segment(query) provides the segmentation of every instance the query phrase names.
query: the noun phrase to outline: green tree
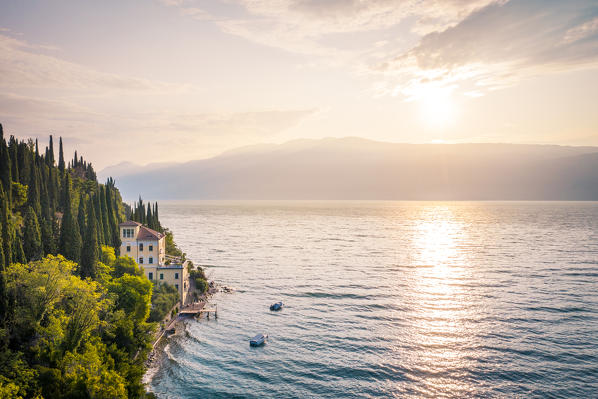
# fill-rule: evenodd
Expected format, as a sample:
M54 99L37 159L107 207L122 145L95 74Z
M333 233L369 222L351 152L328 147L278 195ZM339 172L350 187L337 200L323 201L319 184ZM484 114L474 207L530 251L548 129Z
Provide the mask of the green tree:
M46 161L48 166L53 168L55 160L54 157L53 137L54 136L50 135L49 144L49 148L48 148Z
M40 229L36 214L33 208L29 205L25 219L24 234L24 240L23 247L27 260L40 260L43 254L43 249Z
M103 230L104 244L112 245L112 230L111 232L108 216L108 210L106 202L105 189L103 185L99 185L99 198L101 214L100 216L102 221Z
M0 178L3 188L4 192L7 197L8 202L9 206L11 205L12 183L11 168L11 164L8 151L8 148L5 141L3 137L0 141Z
M62 137L60 137L59 140L59 157L58 168L62 175L63 172L64 173L65 168L65 164L63 148Z
M14 240L14 229L10 212L9 211L9 206L8 199L5 195L1 185L0 186L0 223L2 226L2 241L5 264L8 265L14 261L12 255L13 253L12 244Z
M28 206L34 210L36 216L41 217L40 192L40 181L39 177L38 168L32 168L28 186L27 199Z
M86 228L86 232L81 255L80 274L81 278L91 277L93 280L97 275L97 263L99 259L99 247L97 233L97 228L94 207L90 199L89 209L87 217L88 221Z
M116 259L114 263L113 274L114 277L121 277L126 274L137 276L143 276L143 271L140 266L138 266L134 259L128 256L121 256Z
M64 212L61 225L60 236L59 251L68 259L76 262L80 261L82 241L77 222L72 212L71 189L71 181L70 176L67 172L63 188L64 206Z
M112 280L108 286L109 292L116 294L115 305L117 309L122 309L126 315L138 323L144 322L148 317L151 303L152 287L152 283L146 278L142 276L136 276L128 274L124 274L123 276Z
M49 218L43 220L41 224L41 234L42 238L43 250L44 255L50 254L55 255L57 251L56 242L53 226L53 218Z
M86 216L86 204L85 195L82 193L79 199L78 213L77 220L81 237L85 237L86 225L87 225Z
M99 243L103 244L107 243L105 242L103 222L101 215L101 207L99 197L97 193L92 196L94 202L90 202L89 206L95 206L95 217L97 230L96 232Z

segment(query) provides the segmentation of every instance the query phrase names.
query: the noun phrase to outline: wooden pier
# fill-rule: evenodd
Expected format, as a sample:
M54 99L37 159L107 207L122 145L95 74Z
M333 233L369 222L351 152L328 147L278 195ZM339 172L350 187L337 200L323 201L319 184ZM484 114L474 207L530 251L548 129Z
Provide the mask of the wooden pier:
M199 318L204 313L209 320L211 313L217 320L217 304L210 308L205 308L205 302L200 302L200 303L188 305L179 311L179 316L183 317L188 316Z

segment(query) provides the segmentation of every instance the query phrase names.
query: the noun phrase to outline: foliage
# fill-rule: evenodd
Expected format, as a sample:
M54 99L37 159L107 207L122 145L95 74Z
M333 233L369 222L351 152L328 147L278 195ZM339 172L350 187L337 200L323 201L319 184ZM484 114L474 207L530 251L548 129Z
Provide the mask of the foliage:
M145 393L141 381L144 369L140 359L135 357L138 353L146 353L149 346L151 324L145 323L149 313L152 285L145 277L126 274L121 277L109 279L105 284L89 279L82 280L76 273L78 265L60 256L49 256L41 260L27 264L14 263L1 274L5 277L7 293L14 303L4 322L5 329L0 356L0 397L26 397L71 398L75 397L106 398L144 397Z
M141 197L140 197L138 202L136 202L130 211L130 219L139 222L156 231L163 232L164 230L160 224L159 219L158 203L156 202L152 205L151 203L147 203L147 206L143 201Z
M202 267L198 266L194 269L190 269L189 272L190 277L193 279L199 278L208 280L207 279L205 273Z
M120 277L126 274L138 276L143 276L143 271L131 257L127 256L123 256L115 260L114 267L114 271L113 273L114 277Z
M153 322L157 322L163 320L164 318L179 300L179 295L178 291L174 286L164 283L158 284L154 287L151 303L152 301L152 305L148 321Z
M199 265L194 269L189 269L190 278L194 280L196 292L199 292L200 294L204 294L208 291L209 287L209 282L208 284L207 278L203 269Z
M196 278L195 280L196 290L201 293L203 294L206 293L209 287L209 285L206 279L202 278Z
M88 277L95 278L97 274L97 265L99 257L99 251L96 220L93 206L89 206L89 212L88 216L91 221L87 223L87 227L81 255L80 274L83 278Z
M120 246L119 223L124 221L126 208L112 178L103 185L98 183L92 165L76 154L71 162L65 164L62 142L60 138L58 164L54 158L54 144L52 136L44 152L40 153L38 140L19 141L13 136L6 140L0 123L0 398L145 398L146 394L141 379L155 324L147 322L153 290L142 270L131 258L118 256L114 249ZM145 216L160 228L156 203Z
M42 258L43 247L39 223L33 208L29 206L25 220L24 235L24 249L27 259L38 260Z
M6 264L39 259L43 256L60 252L68 259L78 262L81 256L82 247L89 225L95 222L98 245L108 245L118 248L120 244L118 225L125 218L125 207L113 180L109 179L104 185L98 183L92 165L81 157L76 156L66 166L63 152L62 139L60 139L58 165L55 161L53 136L42 156L37 140L19 141L13 135L7 140L0 124L0 217L3 251ZM32 218L25 220L30 206L34 211L41 235L41 257L35 245L35 251L31 251L28 240L31 236L27 230L32 228ZM94 218L89 218L90 207L86 206L87 198L91 198L96 205Z
M185 262L186 254L181 251L178 247L174 241L174 237L173 233L169 230L168 229L164 229L165 235L165 248L166 254L173 256L180 257Z

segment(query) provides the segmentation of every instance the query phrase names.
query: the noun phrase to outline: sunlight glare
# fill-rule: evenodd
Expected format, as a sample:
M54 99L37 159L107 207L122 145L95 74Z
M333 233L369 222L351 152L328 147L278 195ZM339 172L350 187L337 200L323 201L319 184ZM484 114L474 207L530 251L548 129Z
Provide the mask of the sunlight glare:
M456 111L454 101L452 95L453 87L447 87L429 86L420 89L416 96L416 100L419 106L420 116L424 124L432 128L442 128L453 123L455 118Z

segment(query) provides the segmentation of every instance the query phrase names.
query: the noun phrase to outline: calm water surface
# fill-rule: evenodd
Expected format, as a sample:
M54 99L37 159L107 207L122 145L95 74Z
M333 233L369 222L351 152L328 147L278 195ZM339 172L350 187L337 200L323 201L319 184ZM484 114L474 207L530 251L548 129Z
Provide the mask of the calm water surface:
M234 294L217 294L212 301L218 304L219 320L186 321L186 333L171 338L157 368L151 371L150 388L161 398L321 398L520 397L557 398L598 397L598 203L553 203L313 202L191 202L161 204L161 221L175 232L176 241L196 264L203 264L211 278L237 289ZM262 348L250 348L247 340L259 331L268 333L271 341ZM281 300L287 305L282 312L269 312L269 304Z

